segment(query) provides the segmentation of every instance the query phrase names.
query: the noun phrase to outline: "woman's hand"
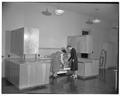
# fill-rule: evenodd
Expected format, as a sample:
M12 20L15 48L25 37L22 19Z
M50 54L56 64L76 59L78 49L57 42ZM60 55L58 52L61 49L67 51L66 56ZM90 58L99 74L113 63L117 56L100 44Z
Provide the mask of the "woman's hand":
M63 68L64 66L64 64L60 64L60 68Z
M74 62L76 60L73 59L72 61Z

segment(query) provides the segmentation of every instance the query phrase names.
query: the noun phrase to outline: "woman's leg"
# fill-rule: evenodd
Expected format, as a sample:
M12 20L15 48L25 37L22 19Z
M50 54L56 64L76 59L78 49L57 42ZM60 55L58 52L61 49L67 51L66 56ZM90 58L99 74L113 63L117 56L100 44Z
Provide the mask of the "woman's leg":
M77 78L78 74L77 69L74 73L74 78Z
M56 71L54 74L54 77L57 77L58 76Z
M72 70L71 69L72 73L71 77L74 77L75 72Z
M74 78L77 78L78 74L78 63L75 63L75 69L74 74Z

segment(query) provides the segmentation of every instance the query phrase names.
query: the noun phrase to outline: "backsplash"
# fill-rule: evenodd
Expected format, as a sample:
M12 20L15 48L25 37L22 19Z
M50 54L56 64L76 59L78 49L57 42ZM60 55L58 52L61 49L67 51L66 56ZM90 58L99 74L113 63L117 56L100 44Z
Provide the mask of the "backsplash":
M60 48L39 48L39 51L40 57L51 57L49 56L53 53L55 53L55 52L60 50Z

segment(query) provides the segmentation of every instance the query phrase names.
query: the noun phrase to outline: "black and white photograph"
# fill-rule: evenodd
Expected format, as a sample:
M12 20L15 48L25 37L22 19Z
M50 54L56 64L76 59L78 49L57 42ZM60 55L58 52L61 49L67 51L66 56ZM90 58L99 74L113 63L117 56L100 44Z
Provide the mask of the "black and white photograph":
M1 67L1 94L119 94L119 2L56 2L9 2L5 1L1 3L2 7L2 12L1 16L2 20L2 36Z

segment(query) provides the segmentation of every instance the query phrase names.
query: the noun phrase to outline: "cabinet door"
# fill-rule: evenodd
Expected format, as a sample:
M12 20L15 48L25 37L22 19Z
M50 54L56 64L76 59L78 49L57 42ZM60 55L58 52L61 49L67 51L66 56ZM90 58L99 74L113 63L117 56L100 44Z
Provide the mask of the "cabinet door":
M88 53L92 53L93 49L93 45L92 36L91 35L87 35L86 38L86 52Z
M35 54L39 52L39 49L38 51L39 47L39 30L35 28L25 28L24 37L24 54Z
M80 53L86 53L86 49L87 51L86 46L86 38L82 36L81 38L80 36Z
M11 37L10 51L12 53L16 55L21 56L23 55L23 50L24 46L23 48L24 43L23 45L24 41L23 43L24 39L23 41L24 37L23 39L24 33L24 28L21 28L17 29L11 31L11 35L10 39Z
M80 53L91 53L93 49L92 38L90 35L86 35L88 36L84 36L80 37Z

